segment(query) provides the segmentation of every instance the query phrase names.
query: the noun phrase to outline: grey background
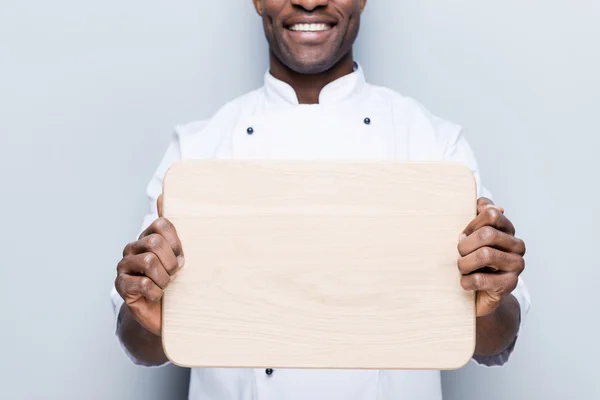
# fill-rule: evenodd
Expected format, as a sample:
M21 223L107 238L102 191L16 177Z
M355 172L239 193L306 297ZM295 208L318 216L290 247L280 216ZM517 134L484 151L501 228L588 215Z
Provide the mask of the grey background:
M132 366L124 357L112 335L113 317L108 295L123 246L137 234L145 206L145 187L166 147L175 124L208 117L223 103L261 84L267 56L260 24L248 0L228 1L171 0L167 1L42 1L0 0L0 200L3 228L0 234L2 289L0 399L185 399L188 374L175 368L147 370ZM444 375L446 400L600 399L597 283L600 278L597 244L600 209L598 205L600 72L600 4L597 0L507 1L499 2L421 0L417 1L371 0L366 10L356 53L370 80L415 97L433 112L463 125L479 160L485 182L510 217L529 246L527 278L534 305L510 366L500 369L467 368Z

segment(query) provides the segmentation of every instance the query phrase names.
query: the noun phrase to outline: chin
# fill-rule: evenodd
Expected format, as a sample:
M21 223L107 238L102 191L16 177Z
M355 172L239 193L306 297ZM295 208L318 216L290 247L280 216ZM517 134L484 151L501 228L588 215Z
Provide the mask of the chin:
M323 61L319 61L313 60L314 61L299 60L295 60L287 66L294 71L301 74L318 74L326 71L332 68L336 64L327 60Z
M334 67L341 57L326 57L328 58L319 57L319 54L305 54L292 57L288 57L284 62L288 67L295 72L302 74L318 74L329 70Z

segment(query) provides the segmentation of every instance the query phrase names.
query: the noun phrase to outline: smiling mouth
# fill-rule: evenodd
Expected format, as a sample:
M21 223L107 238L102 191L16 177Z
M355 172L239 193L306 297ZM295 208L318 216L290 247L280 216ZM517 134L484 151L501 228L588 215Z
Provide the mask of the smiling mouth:
M289 30L296 32L321 32L331 30L333 27L333 25L324 23L298 23L300 24L295 24L288 27Z

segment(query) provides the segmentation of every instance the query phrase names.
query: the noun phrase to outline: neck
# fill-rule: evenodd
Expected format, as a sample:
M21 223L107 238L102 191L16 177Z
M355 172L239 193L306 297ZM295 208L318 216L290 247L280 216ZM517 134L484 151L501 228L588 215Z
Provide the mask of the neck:
M323 88L330 83L340 78L353 72L353 56L351 51L338 62L338 63L328 70L315 74L303 74L292 70L279 61L279 60L271 51L270 56L270 72L275 78L287 83L295 90L298 100L300 104L318 104L319 100L319 96Z

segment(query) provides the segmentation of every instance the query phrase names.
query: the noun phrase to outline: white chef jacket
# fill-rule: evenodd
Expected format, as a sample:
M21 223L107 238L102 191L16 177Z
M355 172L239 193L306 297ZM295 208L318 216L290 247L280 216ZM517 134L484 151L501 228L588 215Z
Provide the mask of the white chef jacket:
M319 104L300 105L292 87L266 72L263 86L226 104L210 120L193 122L176 127L173 139L148 186L149 210L143 221L142 230L157 218L156 200L162 190L162 179L170 164L176 160L194 158L249 158L319 160L411 160L426 161L449 160L465 163L476 177L478 196L492 197L482 184L475 158L460 126L432 115L416 101L386 88L373 85L366 81L362 68L356 62L354 72L327 85L320 94ZM263 369L192 369L189 393L189 400L442 400L440 371L276 370L269 374ZM515 343L508 349L495 357L473 357L472 362L488 367L505 365L513 351ZM513 294L521 305L521 327L530 307L529 293L521 278ZM111 296L116 316L123 302L113 286ZM136 364L140 363L121 346L129 358Z

